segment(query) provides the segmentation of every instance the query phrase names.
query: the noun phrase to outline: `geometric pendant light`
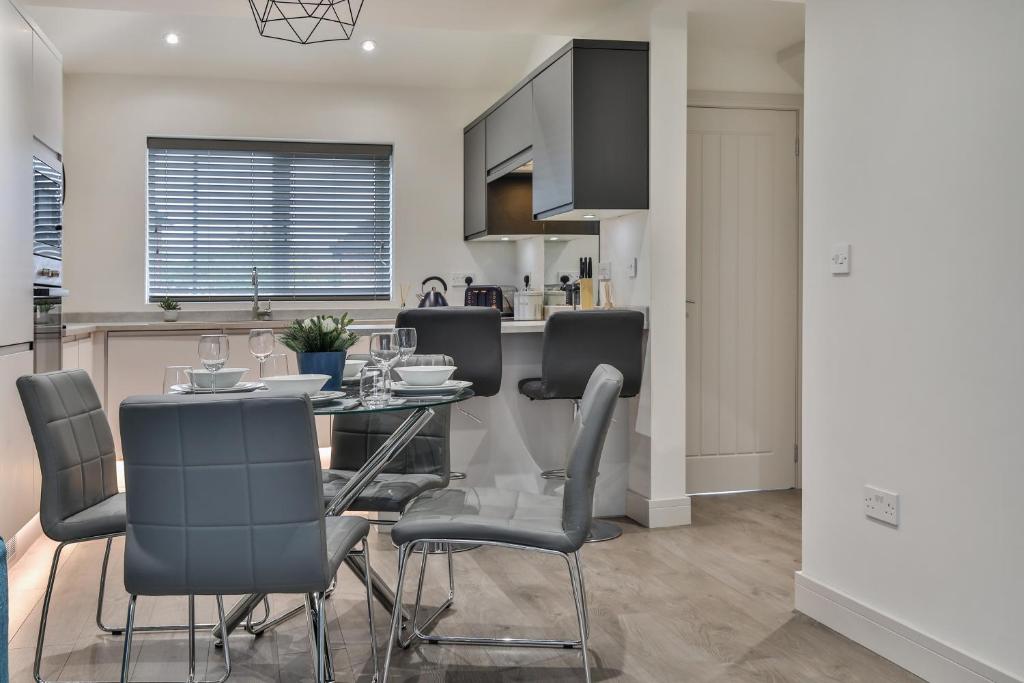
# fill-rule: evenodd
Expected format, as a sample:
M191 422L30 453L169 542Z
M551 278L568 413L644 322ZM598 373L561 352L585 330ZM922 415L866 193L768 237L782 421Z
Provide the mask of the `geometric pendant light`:
M351 39L364 0L248 0L261 36L303 44L308 44Z

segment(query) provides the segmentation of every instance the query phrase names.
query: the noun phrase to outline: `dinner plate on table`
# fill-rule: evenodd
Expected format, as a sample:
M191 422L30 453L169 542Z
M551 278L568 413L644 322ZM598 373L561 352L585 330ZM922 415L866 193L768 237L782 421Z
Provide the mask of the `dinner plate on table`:
M240 382L233 387L219 388L215 390L211 388L200 388L185 384L175 385L171 387L171 393L192 394L205 394L242 393L251 392L263 387L263 384L259 382Z
M467 388L472 387L472 382L461 380L449 380L440 385L431 385L427 386L417 385L411 385L403 381L396 381L392 382L392 392L396 395L413 397L420 396L450 396L458 393Z

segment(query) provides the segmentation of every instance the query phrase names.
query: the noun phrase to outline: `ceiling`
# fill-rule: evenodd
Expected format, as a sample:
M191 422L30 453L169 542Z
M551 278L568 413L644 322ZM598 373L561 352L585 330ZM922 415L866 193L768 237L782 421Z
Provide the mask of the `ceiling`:
M210 77L274 81L332 82L407 87L436 87L500 89L508 87L569 37L644 38L651 0L365 0L354 41L303 46L259 37L246 0L19 0L63 54L66 72ZM691 8L690 33L693 41L736 42L755 47L778 43L778 49L801 39L803 28L803 5L772 0L670 0ZM161 40L168 31L180 34L181 44L171 47ZM359 48L363 39L375 40L379 48L370 54Z

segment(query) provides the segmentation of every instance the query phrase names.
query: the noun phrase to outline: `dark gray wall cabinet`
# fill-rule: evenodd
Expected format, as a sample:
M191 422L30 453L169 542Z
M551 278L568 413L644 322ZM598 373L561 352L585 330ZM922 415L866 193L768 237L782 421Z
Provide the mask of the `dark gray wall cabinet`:
M597 220L648 208L649 143L648 138L649 94L648 43L574 39L540 66L509 93L465 128L465 239L475 239L502 235L547 234L597 234ZM532 175L516 171L527 161L532 161Z

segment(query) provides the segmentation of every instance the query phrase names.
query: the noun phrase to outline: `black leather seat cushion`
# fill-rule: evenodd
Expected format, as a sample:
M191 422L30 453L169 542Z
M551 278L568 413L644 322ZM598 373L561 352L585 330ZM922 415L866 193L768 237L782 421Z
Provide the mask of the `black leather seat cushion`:
M545 400L558 397L548 395L542 378L527 378L519 381L518 386L519 393L533 400Z
M326 517L325 524L327 558L329 571L332 576L336 574L347 555L368 533L370 526L369 521L363 517L353 516Z
M348 509L353 511L376 512L392 512L401 513L411 501L424 492L445 487L448 483L441 476L430 474L404 474L382 473L364 489L360 495ZM324 501L326 506L340 492L356 473L350 470L325 470L322 475L323 481Z

